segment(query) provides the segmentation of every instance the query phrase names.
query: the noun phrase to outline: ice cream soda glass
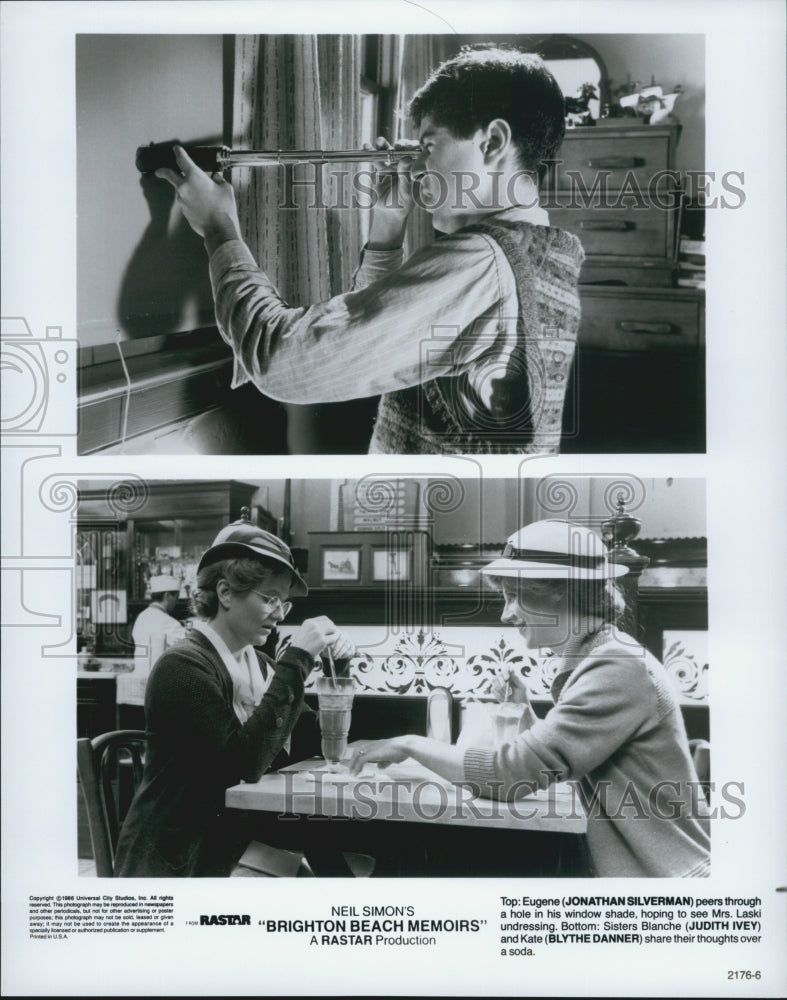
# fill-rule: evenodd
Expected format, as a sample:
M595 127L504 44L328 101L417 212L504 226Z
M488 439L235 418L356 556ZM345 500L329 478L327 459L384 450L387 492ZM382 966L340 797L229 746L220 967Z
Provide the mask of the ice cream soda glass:
M343 768L341 762L346 753L351 719L351 713L355 688L355 683L352 677L322 677L317 680L317 688L322 753L327 763L326 771L339 771Z

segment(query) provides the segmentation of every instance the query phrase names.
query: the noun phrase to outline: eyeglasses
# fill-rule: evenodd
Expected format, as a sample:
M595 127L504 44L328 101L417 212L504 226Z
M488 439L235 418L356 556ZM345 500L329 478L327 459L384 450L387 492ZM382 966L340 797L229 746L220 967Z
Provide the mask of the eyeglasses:
M292 603L289 601L283 601L277 596L267 595L254 589L252 592L260 596L263 602L270 611L279 611L284 617L288 614L292 608Z

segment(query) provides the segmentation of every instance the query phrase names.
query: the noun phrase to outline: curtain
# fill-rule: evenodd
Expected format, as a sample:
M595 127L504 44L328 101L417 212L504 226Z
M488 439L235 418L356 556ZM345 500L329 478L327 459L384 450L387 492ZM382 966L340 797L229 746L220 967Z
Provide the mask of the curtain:
M412 126L407 115L407 107L410 100L436 66L437 40L428 35L403 35L394 39L393 55L397 63L396 111L395 132L396 139L418 139L417 131ZM405 239L405 253L408 257L414 250L433 241L434 237L431 218L425 211L413 210L408 221Z
M241 35L235 41L232 147L242 149L354 149L362 146L360 88L362 69L362 37L343 35ZM316 167L309 164L296 167L238 168L232 172L243 236L253 254L290 306L306 306L349 290L360 255L362 243L361 211L354 207L338 207L333 192L342 173L354 170L357 165L339 164ZM288 420L287 447L291 453L354 453L366 451L376 404L366 399L355 403L320 406L285 405ZM407 101L432 69L432 42L429 36L389 36L386 40L393 64L386 72L386 84L394 88L397 114L393 134L398 138L410 137L405 111ZM430 217L416 210L409 221L405 247L407 254L433 238ZM347 177L342 182L346 204L352 205L352 188ZM317 198L316 170L322 171L323 195Z
M237 37L233 110L233 147L252 149L327 149L360 147L360 36L271 35ZM313 167L307 164L290 170L282 167L237 169L233 178L244 235L257 261L275 283L281 295L293 306L312 304L347 290L360 253L360 227L357 211L309 206L330 203L330 179L340 166ZM298 183L313 180L316 170L322 170L326 194L318 199L316 187ZM288 191L290 176L296 179L294 190Z

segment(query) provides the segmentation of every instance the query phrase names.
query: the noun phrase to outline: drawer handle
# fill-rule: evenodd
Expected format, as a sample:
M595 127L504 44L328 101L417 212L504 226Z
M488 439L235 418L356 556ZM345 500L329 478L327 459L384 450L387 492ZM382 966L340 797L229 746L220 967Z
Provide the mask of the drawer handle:
M672 324L663 322L632 321L620 320L617 325L623 332L637 334L650 334L671 335L680 333L680 328Z
M580 226L581 229L588 231L630 231L636 228L635 223L624 220L603 220L594 219L590 220L582 220Z
M587 163L587 167L592 168L620 169L633 168L645 165L645 160L640 157L611 156L591 159Z

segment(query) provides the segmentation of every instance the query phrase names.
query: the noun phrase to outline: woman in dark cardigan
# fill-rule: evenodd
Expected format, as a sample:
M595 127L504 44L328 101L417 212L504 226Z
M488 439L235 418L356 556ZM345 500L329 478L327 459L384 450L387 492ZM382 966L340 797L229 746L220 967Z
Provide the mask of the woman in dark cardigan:
M290 609L289 596L306 594L306 585L295 569L290 550L280 539L244 521L225 527L199 563L194 605L199 618L190 635L162 655L152 669L145 696L147 739L144 774L121 830L114 870L115 877L167 877L228 876L254 834L244 814L224 810L224 789L242 780L253 782L269 769L286 744L303 707L304 681L314 667L316 657L329 645L337 659L352 653L350 640L326 616L306 620L294 634L290 645L276 663L257 649Z

